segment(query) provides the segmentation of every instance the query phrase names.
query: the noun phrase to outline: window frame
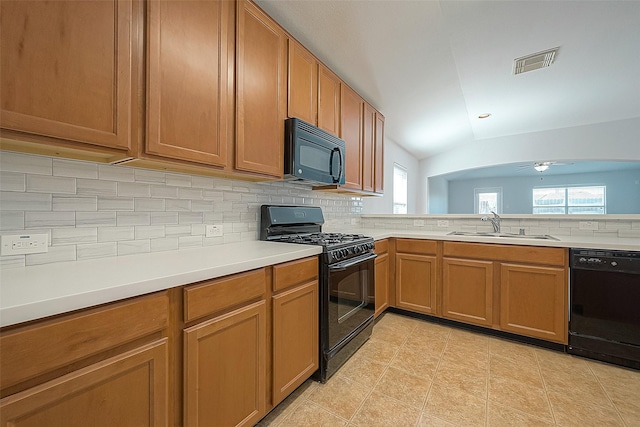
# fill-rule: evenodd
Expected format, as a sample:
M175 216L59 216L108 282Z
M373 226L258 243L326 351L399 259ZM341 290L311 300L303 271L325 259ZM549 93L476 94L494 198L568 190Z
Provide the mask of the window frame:
M532 187L532 214L537 215L579 215L582 213L569 212L571 208L577 208L581 207L592 208L602 208L602 212L599 213L589 212L585 214L598 215L606 214L607 210L606 193L606 185L598 184L593 184L589 185L570 185L554 186ZM570 203L569 193L570 189L579 189L582 188L602 188L603 192L602 197L603 204L577 205ZM563 190L564 196L564 204L560 205L560 204L545 206L535 204L535 190L544 190L546 189ZM551 208L562 209L562 213L536 212L536 210L544 209L547 208Z
M496 214L503 214L503 191L502 187L482 187L480 188L474 188L474 214L487 214L490 212L482 213L480 212L479 199L480 194L489 193L493 193L497 194L496 207Z
M408 173L407 168L401 165L394 162L393 165L393 179L392 183L393 187L392 194L392 214L408 214ZM404 176L404 190L403 188L404 196L404 203L398 199L397 189L397 175L396 171L401 171ZM396 211L401 209L401 212Z

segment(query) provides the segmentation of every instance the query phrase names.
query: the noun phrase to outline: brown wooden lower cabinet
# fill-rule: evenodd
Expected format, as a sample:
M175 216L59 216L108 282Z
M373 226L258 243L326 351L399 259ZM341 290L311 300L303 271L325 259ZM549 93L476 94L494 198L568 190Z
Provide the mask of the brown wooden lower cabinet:
M318 369L319 347L318 325L319 319L318 281L316 280L276 295L272 298L273 308L273 375L272 402L274 406L283 400Z
M488 261L468 260L449 258L443 258L442 311L443 317L483 326L491 326L493 320L492 316L493 304L493 263Z
M436 314L436 271L437 265L435 256L421 255L400 253L396 253L395 260L396 276L395 274L396 286L396 307L427 314Z
M385 311L389 306L389 253L379 254L375 261L375 310L374 317L377 317Z
M263 300L188 328L184 332L184 346L185 350L184 363L185 387L184 394L186 426L250 426L258 422L265 413L266 389L266 304Z
M10 396L0 401L0 418L2 426L29 427L44 426L51 427L88 426L104 427L121 426L168 426L168 344L167 337L154 342L78 370L61 377Z
M563 343L567 343L567 312L566 269L558 267L536 266L522 264L502 263L501 268L500 295L500 328L505 331L541 339Z

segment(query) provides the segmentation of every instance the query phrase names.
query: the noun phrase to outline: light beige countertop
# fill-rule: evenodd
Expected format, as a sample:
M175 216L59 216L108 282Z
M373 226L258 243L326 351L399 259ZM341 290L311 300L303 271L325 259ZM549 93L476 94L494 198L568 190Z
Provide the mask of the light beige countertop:
M6 326L157 291L276 264L319 254L323 250L319 246L253 241L165 252L132 255L4 269L0 273L0 326Z
M520 245L553 247L599 249L640 251L640 240L632 238L606 237L580 236L553 236L559 240L551 240L535 239L524 237L510 237L506 238L502 237L482 236L478 235L472 236L450 235L450 231L423 231L388 229L370 229L362 228L356 232L372 237L376 240L388 238L407 238L441 240L465 242L486 243Z
M0 326L6 326L171 288L315 255L322 252L322 248L318 246L255 241L164 252L133 255L15 268L7 268L0 271ZM516 245L624 250L640 251L639 239L626 238L579 236L556 236L559 240L542 240L523 238L504 238L484 236L463 236L449 235L447 231L425 231L360 228L340 231L361 233L377 240L388 238L405 238Z

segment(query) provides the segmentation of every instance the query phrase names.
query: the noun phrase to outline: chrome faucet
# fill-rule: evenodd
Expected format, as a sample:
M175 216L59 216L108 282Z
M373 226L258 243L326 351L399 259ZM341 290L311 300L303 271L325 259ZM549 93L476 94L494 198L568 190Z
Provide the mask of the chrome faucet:
M500 233L501 229L501 218L496 212L492 211L490 212L493 214L493 218L489 218L488 216L484 216L480 219L483 221L490 221L493 227L494 232L496 233Z

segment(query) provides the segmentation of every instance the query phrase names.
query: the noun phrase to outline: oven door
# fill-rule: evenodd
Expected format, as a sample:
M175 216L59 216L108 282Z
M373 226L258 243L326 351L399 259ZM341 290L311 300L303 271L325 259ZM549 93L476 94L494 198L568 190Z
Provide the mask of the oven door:
M333 264L328 266L328 276L325 299L328 314L327 319L328 323L325 332L328 336L323 349L327 352L349 337L364 324L372 319L375 307L374 301L371 297L374 293L374 260L377 254L371 253L366 254L341 262Z

